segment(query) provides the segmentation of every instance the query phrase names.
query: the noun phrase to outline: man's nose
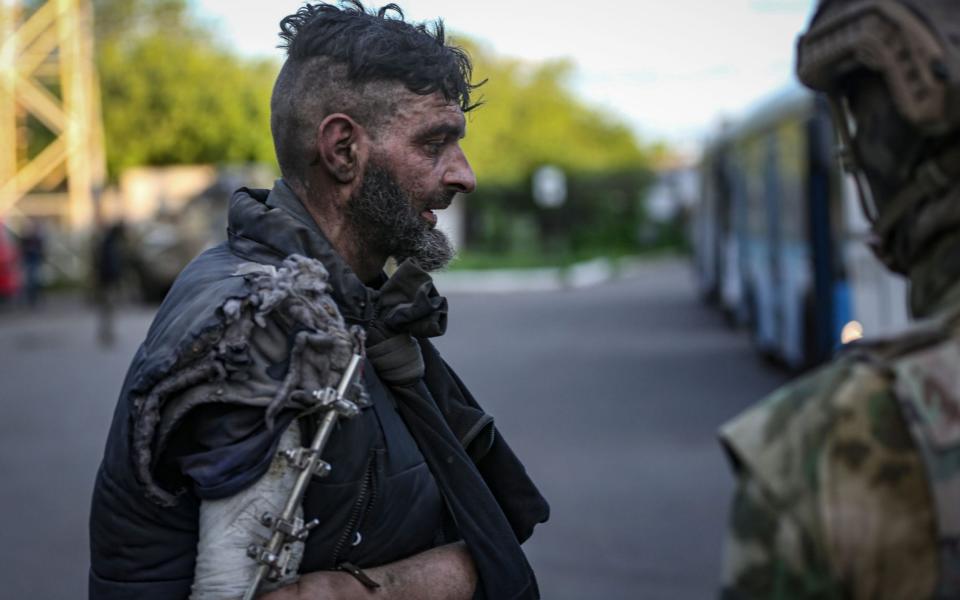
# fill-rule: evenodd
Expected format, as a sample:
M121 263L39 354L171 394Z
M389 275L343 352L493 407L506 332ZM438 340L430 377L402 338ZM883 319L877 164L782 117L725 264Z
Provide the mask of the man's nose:
M476 187L476 177L465 155L461 149L457 147L456 154L451 161L444 173L443 183L445 187L453 189L460 193L470 193L474 191Z

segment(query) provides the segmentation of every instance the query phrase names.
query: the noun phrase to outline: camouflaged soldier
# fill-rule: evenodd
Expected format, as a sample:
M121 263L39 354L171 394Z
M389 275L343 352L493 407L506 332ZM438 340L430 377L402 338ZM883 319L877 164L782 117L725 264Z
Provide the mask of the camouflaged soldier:
M724 565L724 598L960 598L960 247L960 3L956 0L822 1L798 47L798 75L806 85L829 96L841 138L846 166L857 176L863 207L872 224L874 249L887 266L909 278L911 307L918 325L895 339L858 344L835 362L781 390L724 427L721 434L739 476Z

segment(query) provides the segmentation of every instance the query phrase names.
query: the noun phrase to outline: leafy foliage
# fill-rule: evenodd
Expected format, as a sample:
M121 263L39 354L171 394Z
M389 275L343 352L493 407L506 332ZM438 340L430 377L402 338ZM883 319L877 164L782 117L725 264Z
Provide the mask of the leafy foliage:
M632 168L618 171L570 172L567 177L568 197L562 207L542 209L534 203L528 181L482 186L468 200L468 205L475 209L468 214L467 239L470 248L493 254L545 254L555 256L581 257L599 253L616 255L631 252L637 248L639 230L646 220L641 199L651 180L651 172L644 168Z
M497 57L474 42L459 40L470 51L478 80L488 80L480 89L485 104L470 114L464 148L478 177L479 189L470 197L467 241L469 248L495 255L539 255L559 259L602 253L633 252L643 220L642 196L650 182L650 165L662 148L642 146L627 126L610 113L583 103L569 88L573 65L565 60L531 65L513 59ZM532 199L531 176L538 167L549 164L559 167L566 173L568 194L564 206L546 209L538 207Z
M100 77L108 169L112 177L130 166L202 163L274 162L269 128L269 97L278 66L271 62L245 60L220 47L210 34L192 22L184 0L99 0L95 2L97 53L97 65Z
M525 182L537 166L553 164L569 172L594 172L644 168L649 162L649 153L642 148L628 127L614 116L584 103L570 91L568 82L574 67L569 61L559 60L531 65L514 59L498 57L470 40L458 39L458 43L466 47L474 60L476 81L487 80L480 90L485 104L470 114L464 147L481 183L487 182L501 184Z

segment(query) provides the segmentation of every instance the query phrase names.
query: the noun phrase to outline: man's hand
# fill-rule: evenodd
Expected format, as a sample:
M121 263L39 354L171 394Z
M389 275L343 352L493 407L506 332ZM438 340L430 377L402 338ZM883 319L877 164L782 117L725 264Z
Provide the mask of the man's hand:
M320 571L303 575L298 583L280 589L265 596L260 600L470 600L473 596L477 581L475 567L464 543L456 543L432 549L403 560L364 571L381 586L373 590L368 589L351 575L343 572Z

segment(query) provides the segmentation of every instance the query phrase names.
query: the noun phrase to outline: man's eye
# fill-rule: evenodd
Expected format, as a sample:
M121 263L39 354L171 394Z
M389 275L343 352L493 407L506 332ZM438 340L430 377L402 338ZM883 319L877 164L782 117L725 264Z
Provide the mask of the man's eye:
M439 154L443 148L444 144L442 141L437 141L433 142L429 142L425 144L425 148L428 154L435 155Z

